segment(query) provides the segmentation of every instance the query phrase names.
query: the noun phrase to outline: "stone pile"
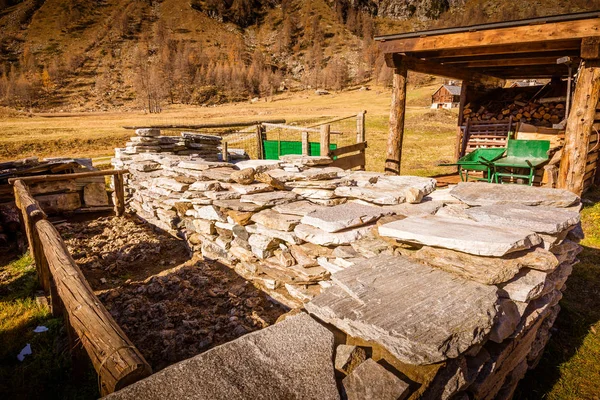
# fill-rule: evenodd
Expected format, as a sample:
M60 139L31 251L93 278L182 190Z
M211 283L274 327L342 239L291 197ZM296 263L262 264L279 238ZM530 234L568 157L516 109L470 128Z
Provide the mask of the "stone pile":
M162 229L185 238L191 248L207 258L220 261L289 307L302 307L336 331L337 354L336 365L348 398L363 398L366 392L378 398L474 398L478 399L509 398L527 369L535 366L550 335L549 331L560 308L557 303L580 250L579 198L569 192L520 186L464 183L450 190L436 191L434 179L345 170L329 166L333 160L322 157L287 156L278 161L245 161L234 165L160 153L134 155L121 163L132 172L127 181L131 208L143 218Z
M116 160L113 160L113 164L117 165L121 164L118 160L123 159L127 160L128 156L145 153L161 153L183 155L193 155L207 161L218 161L220 156L220 148L222 140L221 136L206 135L187 132L182 132L181 136L162 136L160 129L152 128L135 129L136 136L131 137L127 143L125 148L120 149L116 149Z

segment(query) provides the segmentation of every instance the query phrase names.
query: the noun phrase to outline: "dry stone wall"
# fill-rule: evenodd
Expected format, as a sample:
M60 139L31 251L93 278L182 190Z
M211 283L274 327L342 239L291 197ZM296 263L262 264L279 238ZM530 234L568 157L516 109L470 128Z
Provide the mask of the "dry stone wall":
M287 156L278 161L251 160L233 164L204 160L202 156L150 153L127 155L118 152L114 165L131 170L126 182L130 208L147 221L186 240L191 248L207 258L219 260L287 306L303 309L334 332L336 376L348 398L386 398L475 399L511 398L518 382L529 368L535 367L549 338L565 285L580 252L579 198L567 191L463 182L451 190L435 190L434 179L408 176L393 177L371 172L347 171L327 166L332 161L324 157Z

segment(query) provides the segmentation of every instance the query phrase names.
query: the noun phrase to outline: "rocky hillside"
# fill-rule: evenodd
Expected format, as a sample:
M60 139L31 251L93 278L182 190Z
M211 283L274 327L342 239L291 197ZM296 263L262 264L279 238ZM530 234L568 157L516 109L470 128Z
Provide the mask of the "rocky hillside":
M97 110L143 108L157 111L170 104L208 104L271 95L278 90L318 88L337 90L370 82L385 84L391 77L372 39L375 34L421 29L433 26L447 26L579 11L600 7L599 0L584 0L532 2L527 8L518 6L516 0L501 2L485 0L163 0L0 0L0 105L37 110Z

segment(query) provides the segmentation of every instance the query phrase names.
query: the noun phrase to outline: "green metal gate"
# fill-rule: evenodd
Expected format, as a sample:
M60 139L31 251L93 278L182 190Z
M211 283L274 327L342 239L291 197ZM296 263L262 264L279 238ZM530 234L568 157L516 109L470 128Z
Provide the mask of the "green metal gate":
M264 158L268 160L278 160L281 155L295 154L300 155L302 154L302 141L287 141L267 140L263 140ZM320 156L320 142L309 142L309 156ZM329 145L330 150L334 150L337 148L337 144L333 143Z

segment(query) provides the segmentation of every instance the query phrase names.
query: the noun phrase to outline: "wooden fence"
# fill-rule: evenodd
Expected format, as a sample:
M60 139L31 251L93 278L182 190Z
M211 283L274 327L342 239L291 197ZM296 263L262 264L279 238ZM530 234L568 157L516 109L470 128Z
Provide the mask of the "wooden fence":
M50 295L50 303L53 316L63 315L68 328L72 352L81 346L86 350L99 377L99 389L102 397L148 376L152 373L151 368L139 351L128 338L96 296L79 268L69 253L65 244L60 235L29 191L27 182L72 179L93 176L113 175L115 185L115 207L117 215L122 215L124 210L123 191L123 174L128 171L96 171L87 173L29 177L11 180L14 189L16 204L20 211L31 254L35 261L40 284L46 293Z

